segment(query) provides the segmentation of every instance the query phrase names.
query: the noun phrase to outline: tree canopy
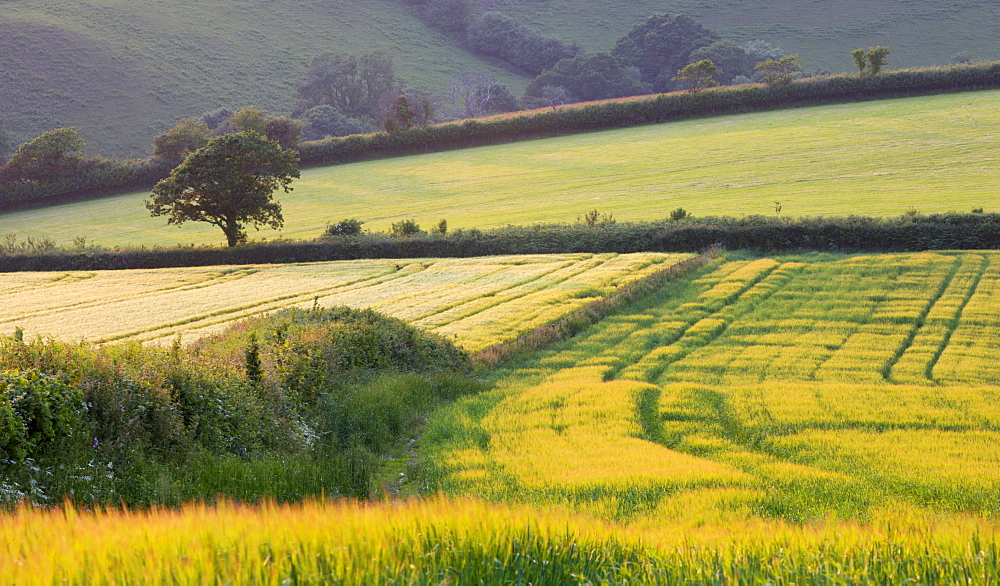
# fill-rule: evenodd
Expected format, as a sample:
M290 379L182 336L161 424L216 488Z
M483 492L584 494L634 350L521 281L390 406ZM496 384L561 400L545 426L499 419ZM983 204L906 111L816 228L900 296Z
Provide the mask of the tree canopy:
M183 118L171 129L153 138L153 155L172 162L180 162L191 153L207 144L213 133L206 123L192 118Z
M60 128L45 132L31 141L20 146L11 157L7 164L0 168L0 177L4 182L23 181L45 181L66 177L75 173L85 158L83 153L84 141L74 128Z
M618 40L611 54L624 65L638 67L642 81L653 84L655 90L665 89L669 81L681 68L690 63L690 55L694 50L711 44L720 38L717 34L706 28L694 19L685 15L668 13L649 17L645 22L634 27L623 37Z
M214 137L203 147L190 154L168 177L158 182L152 191L152 198L145 202L152 216L168 216L168 224L180 225L187 221L207 222L222 229L230 247L247 240L244 225L249 224L258 229L262 224L278 230L283 224L280 203L273 200L272 193L279 188L289 193L291 180L299 177L298 152L282 149L278 143L250 131Z
M720 84L716 81L715 76L722 74L723 70L718 67L709 59L705 59L688 65L678 71L678 75L672 79L683 84L689 92L695 93Z
M543 97L543 88L548 87L562 87L573 99L585 101L614 98L651 93L651 86L636 79L625 69L621 67L616 59L607 53L591 53L563 60L534 79L525 92L527 96Z
M379 98L384 94L396 91L397 81L393 72L392 58L384 51L375 51L359 57L351 54L341 55L327 52L319 55L312 60L308 74L308 80L298 90L299 103L296 114L318 105L331 105L348 117L369 116L377 106Z

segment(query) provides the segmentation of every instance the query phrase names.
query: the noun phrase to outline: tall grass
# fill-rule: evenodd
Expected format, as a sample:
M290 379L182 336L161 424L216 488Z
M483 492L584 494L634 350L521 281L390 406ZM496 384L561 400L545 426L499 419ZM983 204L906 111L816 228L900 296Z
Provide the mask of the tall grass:
M773 522L714 524L683 532L669 520L657 527L629 528L563 512L439 498L395 504L358 505L350 502L312 502L283 506L189 505L181 510L89 512L67 507L46 511L25 507L0 518L0 580L9 583L160 583L189 584L221 581L263 584L330 582L360 583L679 583L702 584L735 583L990 583L1000 574L996 525L984 519L966 516L942 518L908 510L882 511L866 524L828 520L804 527Z

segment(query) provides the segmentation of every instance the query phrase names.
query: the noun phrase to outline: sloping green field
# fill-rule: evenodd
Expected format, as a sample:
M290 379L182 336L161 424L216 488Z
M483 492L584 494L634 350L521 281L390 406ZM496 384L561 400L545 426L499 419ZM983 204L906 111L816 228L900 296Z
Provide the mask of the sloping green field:
M982 209L995 212L1000 152L994 129L1000 125L1000 92L988 91L799 109L697 120L305 170L291 193L281 195L286 223L283 233L250 231L251 238L311 238L321 234L325 224L353 217L365 221L369 230L385 230L393 222L412 217L426 228L446 218L451 229L551 222L571 222L594 208L624 220L663 218L680 206L697 216L775 214L777 202L784 216L860 215L895 216L912 209L925 213ZM222 232L206 225L167 226L163 218L150 218L142 200L147 194L135 194L0 215L0 235L48 236L65 245L80 235L102 245L201 243L223 243Z
M451 77L468 70L484 70L521 91L528 80L493 65L462 49L456 40L423 25L404 3L373 0L252 0L238 3L191 0L158 0L139 3L122 0L8 0L0 13L0 88L4 97L2 117L12 135L24 142L51 128L70 126L77 128L87 143L86 152L111 156L144 156L152 151L152 137L172 127L177 120L221 107L255 106L277 113L288 113L294 105L297 87L304 82L309 60L323 51L362 54L381 49L393 56L396 71L405 85L445 93Z

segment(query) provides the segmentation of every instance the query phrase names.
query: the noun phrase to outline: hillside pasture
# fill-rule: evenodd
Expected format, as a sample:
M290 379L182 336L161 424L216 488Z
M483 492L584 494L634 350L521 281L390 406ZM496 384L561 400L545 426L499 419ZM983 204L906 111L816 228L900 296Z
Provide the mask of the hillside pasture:
M1000 256L992 251L842 257L819 255L722 261L695 279L668 287L658 300L607 319L587 333L516 366L494 395L467 400L455 410L483 415L463 419L455 413L443 415L428 433L440 442L431 450L441 484L454 493L541 504L571 502L576 509L619 521L653 525L685 518L692 528L706 522L782 519L799 523L830 517L865 521L877 510L896 505L941 514L994 515L1000 494L1000 366L995 359L998 347Z
M530 79L521 72L466 50L461 35L451 36L424 25L407 2L367 0L346 1L247 0L236 5L178 0L158 0L141 5L123 0L5 0L0 18L0 58L9 65L0 72L0 87L4 87L4 123L16 145L55 127L75 126L88 143L88 153L120 157L149 155L153 136L172 127L178 119L223 107L235 108L251 104L281 114L291 110L311 58L322 51L364 53L379 49L389 52L404 86L446 95L452 77L467 71L485 71L509 86L515 95L521 95ZM808 70L852 71L851 49L882 44L891 46L890 68L947 64L958 51L983 60L999 58L993 34L1000 22L999 8L987 1L896 0L880 3L877 12L861 0L758 2L726 0L642 0L613 3L601 1L548 0L489 4L520 19L535 30L583 46L589 51L609 51L619 37L654 13L682 12L703 20L705 25L739 42L762 38L804 58Z
M17 273L0 275L0 332L10 335L18 327L28 336L50 336L66 340L86 339L100 343L121 340L167 343L178 337L187 342L223 330L239 319L288 307L335 306L370 307L453 339L468 350L475 351L550 322L622 285L691 256L652 253L626 255L600 254L533 255L463 259L376 260L320 263L57 273Z
M899 215L911 210L927 213L984 209L994 211L1000 151L992 131L1000 122L1000 91L988 91L797 109L747 115L712 118L304 170L292 193L280 195L286 222L283 232L250 231L251 238L308 238L320 235L325 225L352 217L364 221L366 229L380 231L403 219L414 219L426 229L446 218L450 229L574 221L593 209L625 221L664 218L680 206L696 216L784 215L789 216ZM66 246L79 236L102 246L222 242L222 232L211 226L188 223L178 228L150 216L142 203L147 193L137 193L0 215L0 235L14 234L21 238L47 236Z
M76 127L87 143L87 153L118 157L150 155L154 136L171 128L179 119L224 107L235 109L251 104L276 114L287 114L295 105L297 87L305 81L310 60L321 52L363 54L382 49L393 57L395 70L404 86L445 94L451 78L464 72L482 70L510 85L515 94L522 92L529 79L485 61L461 47L458 40L424 25L405 3L373 0L279 1L252 0L234 5L226 3L159 0L141 5L123 0L7 0L0 15L0 57L10 65L0 72L0 87L4 87L6 129L19 144L61 125Z

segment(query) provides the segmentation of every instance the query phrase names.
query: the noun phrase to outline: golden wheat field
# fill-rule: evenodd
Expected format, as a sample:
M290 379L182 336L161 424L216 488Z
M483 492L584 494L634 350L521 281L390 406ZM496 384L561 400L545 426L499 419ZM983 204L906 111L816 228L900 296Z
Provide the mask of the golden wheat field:
M641 254L581 254L531 255L458 259L372 260L317 263L79 272L0 273L0 333L9 334L20 327L26 336L50 336L66 340L167 342L179 336L186 342L223 329L237 319L288 307L333 306L371 307L453 339L471 352L554 320L617 287L692 255L645 253Z

